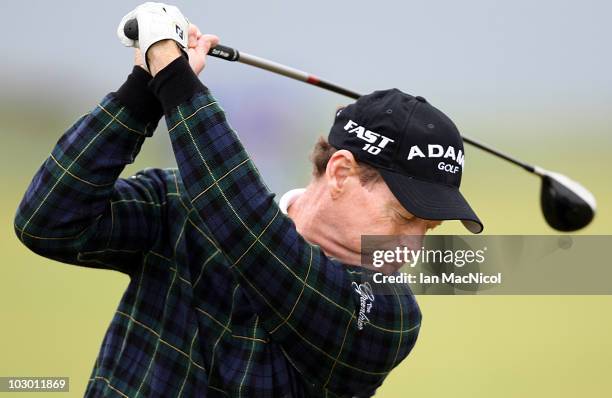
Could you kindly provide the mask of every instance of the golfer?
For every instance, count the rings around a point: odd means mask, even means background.
[[[416,341],[422,317],[414,297],[406,287],[393,286],[394,295],[376,295],[362,282],[364,274],[377,272],[360,266],[361,235],[422,235],[445,220],[461,220],[474,233],[483,227],[458,190],[464,162],[463,144],[457,129],[446,116],[423,99],[393,89],[366,95],[337,113],[327,141],[319,140],[313,152],[314,177],[305,189],[290,191],[277,205],[216,99],[197,77],[205,65],[207,51],[219,41],[214,35],[203,35],[173,6],[148,2],[125,16],[118,29],[122,43],[138,47],[135,66],[124,84],[78,121],[62,136],[32,180],[15,216],[15,231],[24,244],[38,254],[65,263],[116,270],[131,278],[103,341],[85,393],[89,397],[371,397],[389,373],[409,354]],[[179,169],[147,169],[125,179],[118,177],[126,165],[133,162],[146,138],[151,136],[163,114]],[[139,41],[131,41],[122,33],[126,20],[138,20]]]

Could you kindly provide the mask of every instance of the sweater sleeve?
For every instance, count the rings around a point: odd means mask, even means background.
[[[14,225],[15,232],[24,245],[39,254],[58,261],[90,267],[114,269],[129,274],[139,266],[143,254],[160,233],[165,200],[163,179],[159,171],[151,169],[126,179],[118,177],[125,166],[133,162],[146,138],[152,135],[162,114],[161,106],[148,87],[150,76],[141,68],[135,67],[125,83],[115,92],[108,95],[89,113],[79,119],[64,133],[34,176],[16,211]]]

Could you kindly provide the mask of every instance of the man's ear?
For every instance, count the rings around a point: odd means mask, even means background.
[[[326,171],[325,172],[330,189],[333,198],[335,198],[342,194],[345,190],[348,177],[356,174],[358,166],[353,154],[347,150],[338,150],[332,155],[327,164]]]

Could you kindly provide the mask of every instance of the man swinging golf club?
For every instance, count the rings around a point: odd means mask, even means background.
[[[21,241],[33,251],[58,261],[84,266],[118,270],[130,276],[130,282],[107,331],[87,387],[86,396],[160,397],[303,397],[363,397],[373,395],[390,371],[408,355],[416,341],[422,315],[409,288],[393,287],[395,295],[374,295],[360,282],[363,275],[373,271],[360,266],[361,235],[422,235],[444,220],[461,220],[471,232],[480,232],[483,226],[458,191],[465,157],[460,136],[452,121],[421,97],[413,97],[395,89],[375,92],[338,111],[327,141],[318,141],[313,154],[314,177],[306,189],[290,191],[277,205],[216,100],[196,76],[204,69],[207,51],[219,41],[214,35],[202,35],[174,6],[146,2],[124,17],[117,32],[125,45],[137,47],[136,66],[119,90],[106,96],[94,110],[81,118],[63,135],[34,178],[17,211],[14,228]],[[146,137],[151,137],[163,112],[179,169],[147,169],[127,179],[118,178],[125,165],[133,161]],[[139,23],[139,40],[129,40],[123,33],[125,22],[134,19]]]

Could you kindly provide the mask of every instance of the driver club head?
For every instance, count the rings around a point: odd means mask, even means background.
[[[560,231],[567,232],[575,231],[585,227],[591,222],[594,217],[596,208],[596,201],[594,197],[588,190],[578,183],[561,174],[544,170],[538,168],[535,172],[542,177],[542,183],[540,199],[542,211],[545,219],[550,226],[555,229]]]

